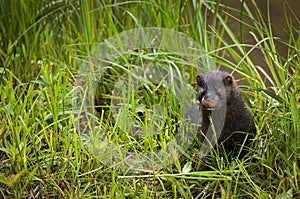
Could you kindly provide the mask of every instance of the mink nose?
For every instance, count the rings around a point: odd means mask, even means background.
[[[206,108],[213,108],[214,106],[214,101],[212,100],[207,100],[203,98],[201,102],[202,106]]]

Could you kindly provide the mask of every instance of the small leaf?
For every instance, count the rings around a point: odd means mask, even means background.
[[[10,103],[2,107],[2,110],[4,110],[8,112],[11,116],[14,116],[14,112],[13,107]]]
[[[49,85],[46,81],[40,80],[33,80],[30,82],[37,84],[42,85],[46,87],[49,87]]]
[[[141,112],[140,113],[146,112],[145,111],[145,105],[143,104],[139,105],[137,105],[135,111],[137,113]]]
[[[192,162],[187,162],[184,166],[182,170],[182,173],[186,173],[185,174],[190,172],[192,169]]]
[[[22,171],[16,174],[17,175],[12,175],[8,177],[4,176],[5,175],[0,175],[0,183],[6,184],[9,187],[13,187],[13,186],[25,171],[23,169]]]
[[[276,195],[276,199],[292,199],[293,198],[292,189],[289,189],[288,191],[281,194],[277,196]]]

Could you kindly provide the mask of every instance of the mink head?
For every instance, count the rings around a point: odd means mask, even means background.
[[[211,71],[201,75],[197,75],[196,78],[198,94],[197,98],[201,104],[203,108],[208,109],[218,109],[223,107],[227,105],[230,100],[232,93],[233,88],[235,85],[234,81],[232,76],[225,72],[217,71]]]

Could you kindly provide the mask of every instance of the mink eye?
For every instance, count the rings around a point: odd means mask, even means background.
[[[199,82],[198,86],[203,89],[206,90],[207,88],[207,86],[205,82],[204,81],[200,81],[202,82]]]
[[[204,96],[206,92],[206,89],[204,89],[200,88],[199,91],[198,96],[198,100],[201,101]]]
[[[216,95],[221,99],[225,98],[225,95],[223,95],[227,93],[225,92],[224,88],[221,88],[216,90]]]
[[[216,95],[219,97],[223,96],[222,95],[221,90],[216,90]]]

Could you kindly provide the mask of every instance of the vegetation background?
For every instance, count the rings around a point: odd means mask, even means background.
[[[273,26],[269,7],[270,1],[265,1],[265,12],[261,11],[255,1],[241,1],[236,8],[226,1],[195,1],[191,0],[175,1],[136,1],[68,0],[64,1],[0,0],[0,167],[0,198],[197,198],[300,198],[300,121],[299,116],[300,96],[299,19],[292,9],[294,5],[283,3],[279,5],[282,10],[285,26],[281,30]],[[85,149],[75,128],[72,104],[75,76],[80,66],[78,59],[83,59],[98,43],[116,34],[137,27],[161,27],[183,32],[199,42],[218,66],[233,73],[242,83],[241,89],[249,107],[255,116],[257,134],[247,156],[242,159],[230,159],[214,150],[205,159],[197,159],[197,148],[189,150],[182,160],[166,167],[158,173],[145,173],[133,175],[102,164]],[[116,127],[110,130],[114,136],[118,136]],[[256,57],[251,53],[259,53],[259,63]],[[238,24],[238,28],[232,26],[232,20]],[[253,42],[247,41],[246,36]],[[151,101],[149,96],[146,101]]]

